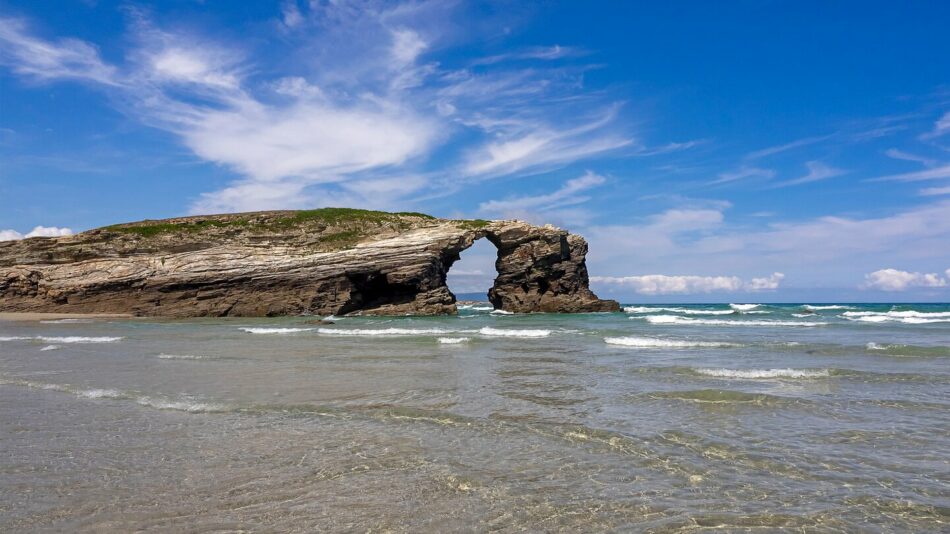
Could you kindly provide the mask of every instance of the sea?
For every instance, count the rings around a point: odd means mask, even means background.
[[[199,319],[82,319],[0,321],[0,531],[5,532],[817,532],[950,532],[950,304],[805,304],[627,305],[622,313],[513,315],[495,312],[488,303],[468,303],[452,317],[331,317],[322,325],[314,317]]]

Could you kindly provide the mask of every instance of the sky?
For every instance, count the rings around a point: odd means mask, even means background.
[[[711,302],[950,301],[950,2],[747,1],[589,2],[408,2],[167,0],[160,2],[73,0],[0,1],[0,239],[63,235],[119,222],[195,214],[334,206],[424,212],[443,217],[514,218],[559,226],[587,237],[592,286],[598,294],[628,302]],[[482,240],[449,273],[456,291],[484,290],[494,277],[492,246]]]

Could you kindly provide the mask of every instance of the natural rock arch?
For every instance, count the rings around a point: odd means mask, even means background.
[[[119,225],[61,238],[40,238],[0,243],[0,311],[128,313],[145,316],[260,316],[317,314],[455,314],[457,301],[446,285],[447,271],[476,240],[486,238],[498,248],[497,275],[488,297],[496,308],[513,312],[569,312],[618,311],[617,302],[598,299],[588,288],[585,239],[552,226],[534,226],[518,221],[474,221],[437,219],[419,214],[393,214],[355,210],[313,210],[309,212],[275,212],[193,217]]]

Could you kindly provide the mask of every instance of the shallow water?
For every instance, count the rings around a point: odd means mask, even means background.
[[[630,306],[625,313],[517,316],[492,314],[482,306],[464,308],[457,318],[340,318],[335,325],[312,325],[305,319],[127,320],[0,322],[0,531],[213,531],[217,530],[340,531],[628,530],[633,531],[936,531],[948,529],[950,508],[950,305],[824,307],[795,305],[746,307]]]

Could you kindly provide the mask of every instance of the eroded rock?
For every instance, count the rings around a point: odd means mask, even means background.
[[[0,242],[0,311],[128,313],[143,316],[264,316],[318,314],[436,315],[456,313],[456,299],[445,284],[448,269],[476,239],[487,238],[498,247],[497,277],[488,297],[496,308],[513,312],[579,312],[620,310],[616,301],[598,299],[589,289],[585,257],[588,245],[581,237],[551,226],[538,227],[517,221],[473,221],[436,219],[420,214],[392,214],[359,210],[326,209],[301,212],[266,212],[148,221],[102,228],[67,237]]]

